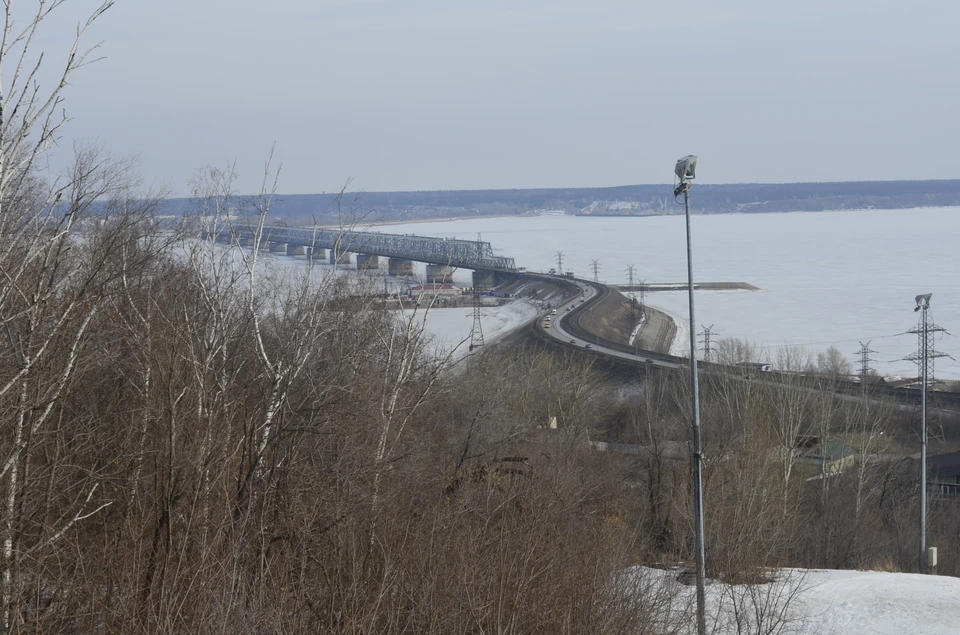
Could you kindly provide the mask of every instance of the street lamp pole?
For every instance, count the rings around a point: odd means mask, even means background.
[[[926,466],[927,450],[927,385],[928,381],[927,370],[927,352],[928,311],[932,294],[916,295],[916,306],[915,311],[922,311],[922,327],[921,362],[922,366],[921,379],[922,422],[921,443],[920,487],[921,491],[920,512],[920,537],[919,570],[921,574],[926,574],[926,518],[927,496],[927,470]]]
[[[685,203],[686,236],[688,275],[688,286],[690,337],[690,371],[691,379],[694,505],[696,576],[697,618],[697,635],[706,635],[705,606],[705,554],[704,513],[702,483],[702,456],[700,432],[700,416],[696,348],[695,315],[689,192],[695,175],[697,156],[689,155],[677,161],[675,172],[680,181],[675,191],[675,196],[684,193]]]

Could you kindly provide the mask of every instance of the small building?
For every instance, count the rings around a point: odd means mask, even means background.
[[[927,457],[928,487],[930,492],[948,496],[960,496],[960,451],[951,453],[936,455]]]
[[[736,366],[744,369],[759,372],[771,372],[771,366],[769,363],[761,362],[740,362],[736,364]]]
[[[797,464],[813,466],[819,474],[837,474],[854,464],[856,452],[845,444],[842,440],[835,438],[823,440],[816,436],[802,436],[797,439],[794,452]]]
[[[450,283],[424,283],[410,288],[410,296],[416,298],[421,298],[424,296],[430,296],[451,297],[461,295],[461,289]]]

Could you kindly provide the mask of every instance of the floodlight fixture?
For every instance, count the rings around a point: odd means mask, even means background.
[[[677,161],[675,173],[682,183],[689,180],[695,179],[695,173],[697,162],[697,155],[687,155]]]

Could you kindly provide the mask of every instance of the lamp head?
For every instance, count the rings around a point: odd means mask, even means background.
[[[929,309],[932,293],[927,294],[916,295],[915,299],[917,305],[914,312],[924,309]]]
[[[681,182],[685,182],[694,179],[697,162],[697,155],[687,155],[677,161],[675,169],[675,174]]]

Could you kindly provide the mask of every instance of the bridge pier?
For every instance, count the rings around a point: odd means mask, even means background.
[[[299,245],[287,244],[286,247],[286,255],[291,256],[305,255],[305,251],[307,248]]]
[[[398,258],[388,258],[388,274],[395,277],[406,276],[412,276],[414,272],[413,269],[413,262],[410,260]]]
[[[496,286],[495,281],[495,272],[487,270],[475,270],[472,275],[472,285],[475,290],[487,290]]]
[[[351,264],[350,252],[339,252],[332,248],[329,252],[329,264]]]
[[[515,273],[500,271],[493,272],[494,278],[494,286],[499,286],[510,282],[516,279],[519,276]]]
[[[327,253],[326,249],[322,248],[314,247],[305,247],[305,253],[308,259],[319,261],[321,261],[327,258]]]
[[[357,254],[356,261],[358,270],[374,270],[379,269],[379,260],[377,255]]]
[[[456,268],[448,265],[426,264],[426,283],[446,283],[451,281]]]
[[[287,244],[283,243],[275,242],[268,242],[268,248],[270,253],[280,253],[287,254]]]

